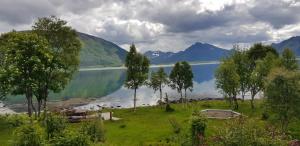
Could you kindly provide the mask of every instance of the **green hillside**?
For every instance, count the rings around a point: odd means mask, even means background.
[[[117,45],[113,43],[97,37],[82,33],[78,32],[79,37],[83,45],[83,47],[80,53],[80,67],[99,66],[99,67],[110,66],[122,66],[127,52],[123,49],[121,48]]]

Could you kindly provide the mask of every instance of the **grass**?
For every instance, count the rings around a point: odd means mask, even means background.
[[[213,109],[230,109],[227,102],[221,101],[198,101],[200,102],[189,103],[187,107],[185,107],[181,104],[173,104],[170,106],[176,110],[170,113],[165,112],[160,106],[148,107],[139,107],[135,113],[130,109],[113,109],[114,115],[116,117],[123,118],[119,121],[105,121],[106,137],[106,145],[119,146],[129,146],[142,145],[146,143],[156,142],[163,141],[175,135],[169,121],[170,118],[174,119],[178,122],[181,127],[183,131],[187,133],[189,129],[189,120],[191,115],[193,111],[197,111],[208,108]],[[250,118],[256,120],[258,124],[264,125],[267,122],[260,119],[263,112],[263,106],[261,100],[255,101],[256,109],[254,110],[251,109],[249,101],[240,102],[240,109],[237,111]],[[210,119],[208,121],[208,125],[206,133],[207,137],[211,136],[218,131],[222,127],[226,126],[226,120],[216,120]],[[12,133],[13,129],[8,126],[2,120],[0,123],[1,132],[0,130],[0,141],[1,145],[7,145]],[[295,136],[299,139],[300,132],[300,125],[296,123],[292,123],[290,128]],[[70,127],[75,129],[79,127],[80,123],[74,124],[69,124]]]

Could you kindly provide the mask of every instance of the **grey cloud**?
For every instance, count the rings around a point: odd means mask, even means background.
[[[51,15],[55,15],[56,13],[55,9],[48,1],[40,0],[15,0],[17,1],[11,0],[1,0],[0,9],[0,18],[2,23],[6,23],[12,25],[21,25],[28,24],[32,23],[32,20],[38,18],[36,17],[41,17]]]
[[[298,5],[294,5],[295,3],[296,2],[292,1],[272,0],[261,0],[255,2],[255,6],[249,9],[250,14],[254,17],[259,21],[267,22],[275,28],[278,29],[283,27],[286,25],[293,24],[299,22],[300,18],[298,14],[300,13],[300,6]]]

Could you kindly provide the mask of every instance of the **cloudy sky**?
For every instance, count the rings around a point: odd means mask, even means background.
[[[69,22],[68,24],[79,31],[100,37],[113,42],[128,50],[128,44],[135,43],[140,51],[154,50],[171,51],[175,52],[186,48],[196,42],[201,42],[210,43],[225,48],[229,48],[234,44],[239,43],[247,46],[253,43],[258,42],[270,43],[280,41],[296,35],[300,35],[300,0],[197,0],[0,0],[0,32],[6,32],[14,29],[19,30],[30,29],[34,21],[39,17],[55,15]]]

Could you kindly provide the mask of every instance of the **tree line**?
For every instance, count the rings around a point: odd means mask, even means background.
[[[176,89],[180,96],[180,100],[183,102],[187,102],[187,98],[186,94],[187,90],[192,91],[193,87],[193,74],[192,69],[189,63],[185,61],[177,62],[174,66],[169,76],[167,75],[162,67],[157,70],[152,72],[149,79],[149,68],[150,62],[147,57],[137,52],[136,48],[134,44],[130,45],[130,50],[126,58],[125,65],[127,68],[127,76],[125,82],[125,86],[130,89],[134,89],[134,112],[136,109],[136,104],[137,98],[136,93],[137,89],[143,85],[146,85],[150,87],[155,91],[159,91],[160,98],[159,103],[163,102],[163,87],[169,86],[173,89]],[[184,96],[182,95],[184,90]]]
[[[300,106],[300,74],[298,68],[298,63],[295,54],[288,48],[284,49],[281,56],[272,46],[260,44],[255,44],[249,49],[242,49],[237,46],[229,56],[223,59],[215,74],[217,87],[233,107],[234,109],[238,109],[239,107],[237,96],[241,95],[243,102],[246,93],[250,93],[251,98],[250,100],[252,110],[255,108],[254,99],[260,92],[263,96],[262,97],[265,102],[266,110],[276,115],[280,121],[282,130],[286,130],[291,119],[295,118],[299,118]]]

